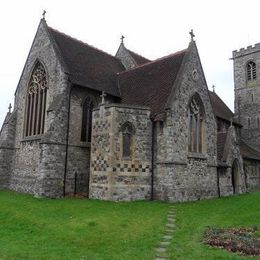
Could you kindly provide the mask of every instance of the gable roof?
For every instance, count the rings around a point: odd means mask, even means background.
[[[135,68],[119,73],[118,78],[118,82],[121,94],[122,103],[129,104],[144,106],[147,106],[151,108],[152,115],[158,114],[164,111],[165,105],[171,92],[173,86],[182,63],[184,57],[187,51],[187,49],[176,53],[151,62],[145,64]]]
[[[120,61],[115,57],[93,47],[56,30],[50,27],[47,28],[49,32],[56,44],[59,50],[60,55],[67,67],[69,71],[69,77],[72,83],[78,85],[92,89],[100,91],[104,91],[108,94],[119,97],[120,96],[119,91],[117,87],[116,80],[116,74],[124,70],[124,68]]]
[[[209,91],[209,94],[212,106],[213,112],[215,116],[228,121],[230,122],[232,118],[233,120],[233,123],[237,125],[241,126],[237,121],[233,119],[234,118],[234,114],[224,102],[215,92]]]
[[[129,53],[132,57],[138,66],[139,65],[141,65],[149,62],[151,61],[146,58],[132,51],[125,47],[125,48]]]

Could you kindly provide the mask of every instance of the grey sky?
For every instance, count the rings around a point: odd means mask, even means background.
[[[170,0],[90,0],[76,0],[72,1],[60,0],[10,0],[1,2],[0,15],[1,46],[0,51],[0,125],[6,114],[9,102],[13,102],[14,93],[39,22],[43,9],[47,11],[46,18],[48,25],[63,32],[90,44],[109,53],[114,54],[119,46],[121,34],[125,35],[125,45],[130,49],[150,59],[155,59],[170,54],[187,47],[190,39],[189,30],[193,28],[209,89],[213,84],[217,86],[216,91],[225,102],[233,109],[233,72],[232,63],[229,59],[233,50],[260,42],[260,33],[258,33],[258,21],[260,2],[256,0],[247,1],[235,0],[220,0],[216,1],[196,0],[184,0],[180,1]]]

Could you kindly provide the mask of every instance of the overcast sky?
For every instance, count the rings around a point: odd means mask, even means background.
[[[46,18],[48,25],[114,55],[120,43],[121,33],[125,36],[125,45],[130,49],[150,59],[155,59],[188,47],[190,39],[189,32],[193,27],[195,37],[209,89],[216,84],[216,92],[228,105],[233,111],[233,68],[231,58],[233,50],[260,42],[259,21],[259,13],[260,1],[222,0],[215,1],[197,0],[184,0],[180,1],[170,0],[77,0],[70,1],[61,0],[10,0],[1,2],[0,15],[0,30],[1,36],[0,47],[0,122],[1,126],[7,111],[8,103],[13,103],[14,93],[38,25],[40,21],[43,9],[47,11]]]

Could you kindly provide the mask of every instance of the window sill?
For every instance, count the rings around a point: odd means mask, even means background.
[[[38,141],[39,141],[43,138],[41,137],[43,136],[40,135],[36,136],[25,137],[20,141],[23,142]]]
[[[199,153],[189,152],[188,154],[188,158],[192,158],[206,160],[207,159],[205,155],[201,153]]]

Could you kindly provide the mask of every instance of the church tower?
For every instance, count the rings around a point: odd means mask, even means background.
[[[253,147],[260,151],[260,42],[253,47],[249,46],[245,49],[243,48],[238,51],[233,51],[234,76],[235,92],[235,114],[237,119],[243,126],[241,133],[241,137],[249,144]]]

